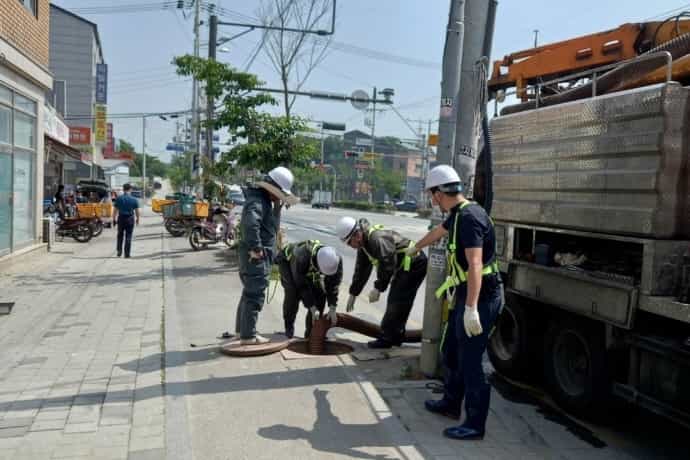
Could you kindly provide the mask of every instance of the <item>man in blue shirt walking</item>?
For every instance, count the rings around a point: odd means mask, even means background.
[[[118,257],[122,257],[123,241],[124,236],[124,254],[125,258],[129,258],[131,254],[131,246],[134,224],[139,225],[140,216],[139,203],[137,199],[131,195],[132,188],[130,184],[124,184],[123,189],[124,193],[114,201],[113,225],[117,225],[117,244],[116,248]]]

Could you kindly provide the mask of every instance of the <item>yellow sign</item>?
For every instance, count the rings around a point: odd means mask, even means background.
[[[428,140],[428,145],[431,146],[437,146],[438,144],[438,134],[430,134]]]
[[[373,152],[365,152],[364,154],[363,152],[362,158],[363,160],[367,160],[372,161],[377,159],[380,155],[379,153]]]
[[[107,109],[105,105],[101,104],[95,104],[94,108],[95,116],[95,142],[98,144],[107,144]]]

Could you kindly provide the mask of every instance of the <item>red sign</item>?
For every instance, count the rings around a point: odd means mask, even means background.
[[[103,158],[110,158],[110,155],[114,154],[115,147],[113,133],[113,127],[112,123],[107,123],[107,141],[106,145],[103,150]]]
[[[130,152],[115,152],[107,153],[104,149],[103,154],[103,158],[106,159],[122,160],[134,162],[134,153]]]
[[[69,139],[70,145],[87,145],[91,144],[91,129],[87,127],[69,127]]]

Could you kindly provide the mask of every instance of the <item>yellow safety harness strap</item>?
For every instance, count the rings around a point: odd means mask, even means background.
[[[379,261],[370,254],[366,249],[364,245],[362,245],[361,249],[362,249],[368,258],[373,267],[378,267]],[[367,238],[369,238],[373,232],[380,230],[381,230],[385,227],[382,225],[378,224],[370,227],[367,233]]]

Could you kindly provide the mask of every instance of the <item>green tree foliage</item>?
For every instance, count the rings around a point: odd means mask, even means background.
[[[392,198],[401,196],[403,184],[405,177],[400,171],[394,171],[384,167],[383,161],[377,160],[371,173],[371,185],[377,190],[383,190]]]
[[[172,160],[169,166],[167,176],[172,186],[176,191],[180,191],[183,186],[192,184],[193,182],[190,169],[192,153],[188,152],[183,155],[175,155]]]
[[[147,154],[146,157],[147,163],[146,174],[148,178],[153,178],[154,176],[167,177],[169,165],[161,161],[156,157]],[[135,154],[135,160],[132,166],[132,170],[136,175],[141,176],[143,175],[143,156],[141,153],[137,153],[133,145],[124,139],[120,139],[118,142],[117,151],[126,152],[130,152]]]

